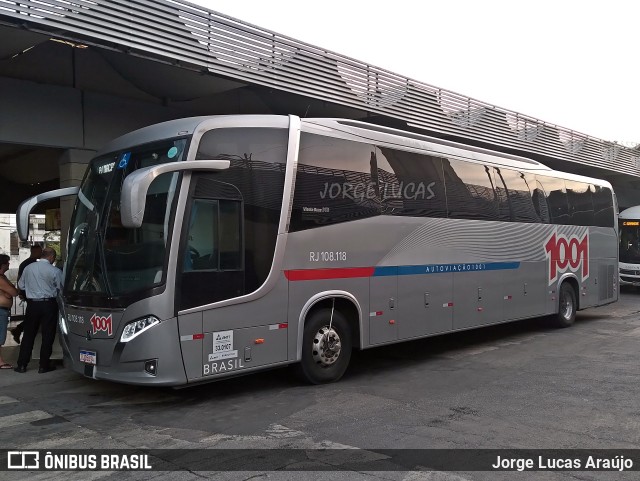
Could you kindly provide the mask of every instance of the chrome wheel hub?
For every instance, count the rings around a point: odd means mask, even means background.
[[[339,358],[341,350],[341,341],[337,332],[332,327],[330,330],[329,326],[322,326],[313,338],[312,355],[315,362],[323,367],[327,367],[333,365]]]

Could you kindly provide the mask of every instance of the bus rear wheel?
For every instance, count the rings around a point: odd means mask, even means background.
[[[560,286],[558,300],[558,312],[553,319],[555,326],[561,328],[569,327],[574,324],[577,308],[576,292],[572,286],[567,281]]]
[[[305,324],[303,336],[302,357],[299,367],[299,372],[304,379],[313,384],[318,384],[334,382],[340,379],[346,371],[350,360],[352,347],[351,332],[347,321],[343,314],[336,310],[332,313],[332,309],[328,308],[319,310],[313,313]]]

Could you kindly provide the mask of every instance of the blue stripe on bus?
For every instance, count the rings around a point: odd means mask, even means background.
[[[454,272],[459,273],[483,271],[504,270],[511,270],[519,268],[521,262],[495,262],[491,263],[467,263],[445,264],[414,265],[412,266],[387,266],[375,267],[373,276],[419,275],[428,274],[449,273]]]

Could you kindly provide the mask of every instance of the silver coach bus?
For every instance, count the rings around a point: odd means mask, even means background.
[[[181,119],[147,127],[114,140],[92,160],[80,188],[59,189],[25,201],[18,210],[19,235],[27,237],[29,211],[40,201],[64,195],[77,195],[69,233],[59,328],[67,364],[86,377],[135,384],[182,386],[294,363],[310,383],[338,381],[347,368],[352,350],[549,314],[561,328],[573,324],[576,310],[617,301],[618,246],[613,193],[608,182],[554,171],[532,160],[355,121],[274,116],[241,115]]]

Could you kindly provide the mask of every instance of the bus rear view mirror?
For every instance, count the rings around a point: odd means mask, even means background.
[[[152,182],[159,176],[166,173],[188,170],[224,170],[229,168],[230,164],[230,160],[196,160],[194,161],[182,161],[163,164],[139,169],[133,172],[126,177],[123,184],[121,198],[121,221],[123,226],[129,228],[137,228],[141,227],[144,216],[147,193]]]
[[[80,190],[80,188],[76,186],[53,190],[34,196],[22,202],[19,206],[16,213],[17,230],[20,240],[27,241],[29,234],[29,216],[33,208],[38,204],[48,200],[60,197],[75,195],[77,195]]]

